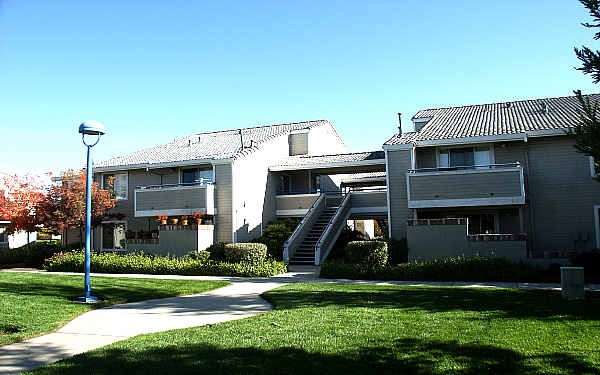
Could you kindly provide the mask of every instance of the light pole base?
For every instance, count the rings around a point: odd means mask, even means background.
[[[96,297],[92,296],[88,297],[83,296],[77,298],[77,302],[91,304],[99,302],[99,299]]]

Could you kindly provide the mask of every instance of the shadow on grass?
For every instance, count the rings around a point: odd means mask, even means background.
[[[36,371],[35,374],[80,374],[85,373],[119,375],[159,373],[162,369],[172,375],[197,373],[218,374],[367,374],[443,374],[447,373],[462,374],[535,374],[544,371],[554,373],[597,373],[598,369],[583,360],[562,352],[539,356],[525,357],[517,352],[493,346],[470,344],[462,345],[452,342],[407,339],[383,343],[376,347],[359,347],[349,351],[332,354],[314,353],[295,347],[264,348],[250,347],[222,348],[214,345],[200,344],[161,347],[152,346],[144,350],[114,349],[100,349]]]
[[[458,310],[480,312],[489,312],[493,316],[499,318],[533,318],[549,320],[557,319],[564,320],[600,320],[600,292],[587,292],[585,300],[571,301],[564,300],[558,291],[472,288],[438,287],[367,286],[348,285],[340,286],[326,286],[322,284],[312,288],[301,287],[280,288],[265,293],[263,297],[275,303],[278,309],[292,309],[304,307],[320,307],[333,306],[408,309],[418,309],[430,312],[444,312]]]

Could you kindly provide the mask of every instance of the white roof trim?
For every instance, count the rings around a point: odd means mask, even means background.
[[[279,166],[270,166],[268,171],[282,171],[293,170],[316,169],[321,169],[341,167],[357,167],[361,166],[374,165],[385,165],[385,159],[377,159],[375,160],[349,161],[347,162],[334,162],[314,164],[291,165]]]
[[[213,165],[224,164],[232,164],[232,159],[228,158],[226,159],[200,159],[181,161],[172,162],[152,163],[145,163],[125,165],[120,166],[102,167],[93,167],[93,173],[104,172],[109,172],[125,170],[142,169],[155,169],[175,167],[188,166],[192,166],[200,164],[209,164]]]

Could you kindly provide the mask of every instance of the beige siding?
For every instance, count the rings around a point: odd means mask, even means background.
[[[218,242],[224,242],[229,243],[233,242],[232,225],[232,164],[220,164],[215,166],[215,206],[216,210],[215,221],[215,240]]]
[[[383,191],[379,191],[377,192],[370,192],[356,193],[352,193],[352,199],[351,203],[352,207],[383,207],[387,205],[387,192]]]
[[[497,172],[478,172],[469,170],[464,173],[444,172],[433,174],[410,174],[410,200],[435,200],[510,197],[521,196],[521,186],[520,171],[516,170]]]
[[[303,133],[297,133],[289,135],[289,156],[298,155],[303,155],[308,154],[308,131]]]
[[[243,242],[248,241],[261,235],[263,226],[275,219],[276,201],[276,191],[278,184],[278,177],[274,178],[268,171],[268,167],[276,160],[284,158],[288,155],[288,135],[282,135],[266,143],[259,145],[257,150],[244,158],[236,160],[233,165],[234,182],[233,229],[237,242]],[[304,177],[297,180],[304,181]],[[293,184],[295,178],[291,178]]]
[[[136,199],[137,211],[156,210],[181,209],[194,208],[206,208],[206,187],[189,187],[191,188],[155,191],[151,190],[138,190]]]
[[[412,212],[408,207],[406,181],[406,175],[411,163],[411,150],[400,150],[396,151],[387,151],[388,163],[389,189],[390,204],[391,236],[396,239],[401,239],[406,237],[406,223],[409,218],[412,218]]]
[[[591,178],[588,157],[575,151],[573,147],[573,142],[565,137],[553,137],[544,139],[530,139],[527,144],[529,160],[528,189],[534,236],[534,250],[538,252],[543,251],[566,251],[573,250],[580,251],[595,247],[595,237],[593,205],[600,205],[600,184]]]
[[[334,154],[347,152],[345,144],[338,138],[335,131],[332,126],[327,125],[313,128],[310,129],[309,136],[309,154],[314,155]]]
[[[295,196],[291,195],[285,196],[277,196],[277,210],[286,210],[309,209],[314,203],[319,195],[315,194],[316,195],[305,195]]]

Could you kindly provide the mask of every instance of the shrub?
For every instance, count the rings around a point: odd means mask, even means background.
[[[347,244],[345,248],[345,260],[351,263],[358,263],[372,267],[381,268],[386,265],[388,258],[387,242],[375,241],[352,241]]]
[[[253,263],[257,263],[265,261],[267,257],[267,246],[261,243],[237,243],[233,244],[225,244],[225,261],[231,263],[238,263],[242,262]]]
[[[585,282],[590,283],[600,283],[600,249],[595,249],[594,251],[588,252],[579,253],[571,259],[571,265],[579,267],[584,267],[584,272]]]
[[[406,238],[400,240],[396,240],[392,238],[387,239],[388,249],[388,264],[394,265],[408,262],[408,249],[407,245]]]
[[[344,258],[346,245],[350,242],[355,241],[359,241],[364,240],[364,236],[362,232],[356,230],[352,230],[349,226],[345,225],[343,229],[335,243],[332,248],[327,258],[328,259],[339,259]]]
[[[283,247],[285,242],[293,232],[300,220],[295,218],[288,218],[286,219],[281,219],[274,223],[270,223],[264,228],[262,236],[253,240],[252,242],[265,244],[267,247],[268,255],[278,260],[283,260]]]
[[[211,253],[205,250],[201,250],[197,251],[195,250],[191,250],[187,255],[190,259],[203,261],[207,261],[210,257]]]
[[[209,247],[204,250],[208,252],[209,252],[211,260],[222,261],[225,259],[225,243],[221,242],[219,242],[209,246]]]
[[[49,258],[54,254],[61,251],[60,245],[54,241],[38,241],[13,249],[0,249],[0,264],[4,265],[23,264],[33,267],[38,267],[42,266],[45,260]]]
[[[91,253],[91,272],[124,274],[128,273],[136,273],[170,275],[219,276],[266,277],[286,272],[286,267],[284,263],[270,259],[260,263],[229,263],[210,260],[198,260],[187,257],[181,258],[162,257],[158,256],[151,257],[140,253],[134,253],[123,255],[115,253]],[[76,251],[75,252],[61,253],[56,254],[46,262],[44,268],[49,271],[66,272],[82,272],[84,267],[84,251]]]
[[[424,262],[414,262],[395,265],[388,265],[382,268],[374,268],[364,264],[358,264],[348,263],[340,260],[325,262],[321,268],[321,277],[330,278],[342,278],[372,280],[432,281],[510,282],[556,282],[560,280],[557,274],[551,274],[539,267],[525,263],[515,263],[503,258],[496,258],[475,256],[470,258],[461,257],[437,259]]]

